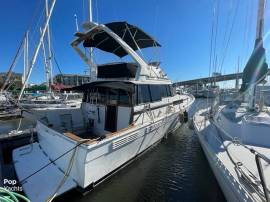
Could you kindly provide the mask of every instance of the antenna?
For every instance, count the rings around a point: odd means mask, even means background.
[[[79,32],[78,22],[77,15],[75,13],[74,15],[76,28],[76,32]]]

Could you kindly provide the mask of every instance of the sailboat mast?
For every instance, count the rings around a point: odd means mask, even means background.
[[[257,19],[256,36],[256,46],[258,42],[262,41],[264,26],[264,18],[265,4],[265,0],[259,0],[258,10]]]
[[[57,0],[52,0],[52,3],[49,11],[48,16],[46,20],[45,25],[42,31],[42,33],[40,37],[39,42],[34,52],[33,59],[32,57],[31,64],[27,73],[27,74],[26,78],[24,82],[18,98],[18,100],[20,100],[27,83],[29,79],[34,66],[38,55],[38,53],[44,39],[45,34],[47,30],[48,25],[53,11],[56,1]]]
[[[25,35],[24,46],[24,65],[23,78],[22,82],[26,81],[25,80],[28,69],[29,63],[29,56],[28,52],[30,51],[28,51],[29,47],[28,45],[29,41],[29,31],[27,31]]]
[[[93,55],[93,49],[91,46],[90,51],[90,64],[91,62],[90,71],[90,79],[93,80],[95,79],[96,75],[96,71],[93,60],[94,60]],[[92,8],[92,0],[88,0],[89,17],[89,22],[92,22],[93,21]]]
[[[257,20],[256,33],[256,37],[254,49],[254,53],[256,53],[252,56],[256,56],[258,53],[259,55],[259,50],[263,48],[263,39],[264,21],[265,4],[265,0],[259,0],[258,5]],[[253,110],[255,107],[256,86],[256,85],[257,84],[253,82],[250,86],[248,92],[248,105],[249,109]],[[258,61],[259,65],[258,63],[259,68],[262,64],[261,63],[260,65],[261,61]],[[263,56],[258,56],[259,58]],[[266,68],[267,70],[267,66],[266,64]],[[253,73],[256,74],[256,72]],[[260,71],[260,68],[259,69]]]
[[[49,92],[50,90],[50,86],[49,82],[50,84],[49,80],[50,82],[49,72],[50,74],[48,67],[49,69],[48,64],[46,52],[45,45],[44,46],[44,41],[42,41],[42,48],[43,52],[44,66],[45,74],[46,84],[46,88]],[[40,28],[40,34],[42,34],[42,28]]]
[[[25,37],[24,42],[24,48],[23,55],[24,53],[23,58],[23,71],[22,82],[24,82],[26,75],[26,49],[27,37]]]
[[[29,31],[26,32],[26,37],[25,52],[25,72],[26,70],[25,75],[26,76],[29,69]],[[25,77],[24,78],[25,80]]]
[[[92,22],[92,0],[88,0],[88,4],[89,8],[88,7],[89,11],[89,22]]]
[[[49,80],[47,81],[49,85],[48,88],[49,86],[49,92],[51,92],[51,87],[53,83],[52,66],[52,58],[51,43],[50,30],[50,26],[48,23],[47,32],[48,48],[48,60],[47,64],[49,72],[48,71],[49,76]],[[46,19],[47,19],[49,15],[48,0],[45,0],[45,5]],[[43,42],[44,44],[44,41]]]

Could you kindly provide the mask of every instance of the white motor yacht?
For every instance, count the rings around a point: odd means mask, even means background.
[[[46,116],[38,120],[36,128],[38,141],[34,143],[13,150],[13,160],[16,173],[26,195],[33,201],[44,201],[53,197],[58,196],[73,188],[87,189],[92,188],[123,167],[147,150],[158,143],[163,137],[180,126],[186,111],[193,102],[195,97],[185,94],[175,94],[172,84],[160,67],[158,63],[147,63],[136,51],[146,47],[161,46],[153,38],[137,27],[126,22],[115,22],[106,24],[88,23],[88,29],[83,33],[76,33],[77,38],[72,42],[72,46],[87,64],[91,61],[80,47],[88,49],[95,48],[112,53],[120,57],[129,55],[134,62],[124,62],[95,65],[91,64],[93,69],[92,82],[76,87],[72,90],[82,91],[84,95],[82,104],[80,108],[58,109],[47,111]]]

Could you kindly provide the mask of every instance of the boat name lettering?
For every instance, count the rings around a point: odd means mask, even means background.
[[[156,130],[160,127],[162,126],[162,122],[160,120],[160,122],[153,124],[145,129],[145,134],[151,133],[152,132]]]

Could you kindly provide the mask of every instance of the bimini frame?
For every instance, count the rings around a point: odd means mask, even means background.
[[[79,33],[79,32],[74,35],[78,37],[78,38],[74,40],[71,44],[71,45],[79,55],[82,59],[90,68],[94,68],[95,69],[91,71],[95,73],[95,75],[91,75],[91,79],[95,81],[97,74],[97,68],[96,66],[78,46],[82,42],[89,37],[93,36],[97,33],[101,31],[105,32],[110,36],[128,53],[134,60],[138,65],[138,68],[136,74],[136,80],[145,80],[146,77],[149,77],[150,74],[148,65],[131,47],[115,33],[110,29],[106,26],[102,24],[98,24],[93,22],[89,22],[89,24],[88,24],[90,28],[86,33]]]

